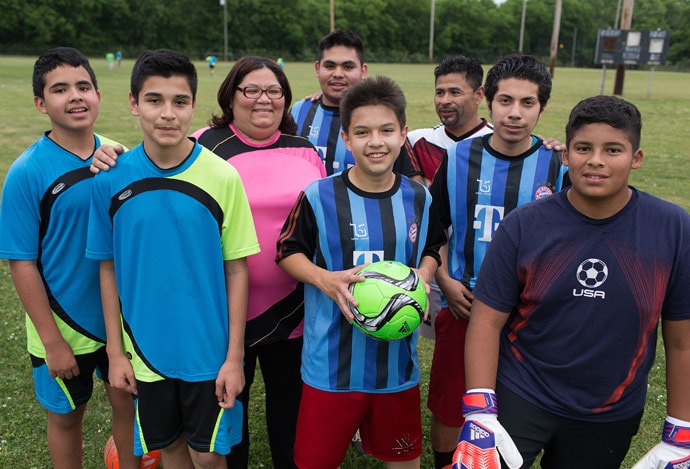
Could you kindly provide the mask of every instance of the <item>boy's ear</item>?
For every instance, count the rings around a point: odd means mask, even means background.
[[[344,129],[341,129],[341,138],[347,149],[347,150],[352,151],[351,145],[350,144],[349,137],[347,133]]]
[[[561,159],[562,157],[562,162],[564,166],[568,166],[568,151],[567,147],[562,150],[562,154]]]
[[[131,113],[136,116],[138,116],[139,115],[138,110],[138,104],[136,100],[130,90],[129,95],[129,102]]]
[[[42,113],[47,115],[47,110],[45,106],[45,99],[38,96],[34,96],[34,104],[37,110]]]
[[[640,148],[633,153],[632,164],[632,169],[636,169],[640,167],[642,165],[644,154],[643,150]]]

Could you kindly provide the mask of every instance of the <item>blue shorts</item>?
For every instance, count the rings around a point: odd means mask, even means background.
[[[39,403],[49,411],[58,414],[66,414],[72,412],[80,405],[89,401],[93,391],[93,375],[95,371],[98,378],[107,382],[108,370],[108,361],[105,346],[95,352],[75,356],[80,374],[68,380],[57,377],[51,377],[45,359],[30,355],[33,371],[33,376],[36,396]]]
[[[237,399],[233,408],[225,409],[219,406],[215,391],[215,380],[196,382],[189,382],[176,379],[165,379],[157,382],[144,382],[137,380],[135,428],[134,454],[140,456],[153,450],[168,447],[184,433],[188,446],[198,452],[213,452],[225,455],[229,453],[232,446],[240,442],[242,438],[243,406]]]

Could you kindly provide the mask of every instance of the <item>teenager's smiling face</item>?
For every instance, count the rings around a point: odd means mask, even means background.
[[[395,112],[390,108],[381,104],[363,106],[355,109],[352,113],[349,129],[342,131],[341,135],[346,146],[352,153],[356,163],[351,172],[353,179],[374,181],[394,177],[392,169],[407,135],[407,126],[401,127]]]
[[[361,63],[356,50],[342,45],[337,45],[323,51],[323,55],[320,61],[315,62],[315,69],[322,93],[323,104],[330,106],[338,106],[341,98],[345,91],[365,78],[367,73],[367,65]]]
[[[37,109],[41,112],[50,116],[53,127],[69,131],[91,130],[99,112],[100,95],[93,83],[87,70],[83,66],[76,67],[69,65],[61,65],[45,74],[45,85],[43,91],[43,98],[35,97],[34,102]]]
[[[568,192],[568,198],[572,205],[581,212],[593,218],[612,215],[624,207],[630,197],[629,178],[631,170],[639,168],[642,164],[643,154],[641,149],[634,150],[629,137],[624,131],[613,127],[605,123],[591,123],[583,126],[575,131],[569,144],[563,155],[563,162],[567,165],[572,187]]]

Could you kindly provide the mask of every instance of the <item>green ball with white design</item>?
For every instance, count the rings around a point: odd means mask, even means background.
[[[361,270],[358,274],[365,277],[365,281],[350,283],[349,290],[358,302],[357,306],[350,304],[350,309],[354,316],[353,325],[364,333],[381,340],[396,340],[406,337],[414,332],[421,322],[425,313],[427,302],[427,297],[424,284],[414,271],[404,264],[396,261],[382,261],[372,263]]]

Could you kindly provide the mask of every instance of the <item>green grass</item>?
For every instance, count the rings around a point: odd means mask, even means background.
[[[690,91],[687,74],[660,72],[654,74],[651,96],[647,96],[650,74],[642,71],[627,71],[623,96],[640,107],[644,122],[642,145],[646,155],[642,169],[633,173],[632,181],[635,186],[685,207],[690,208],[690,163],[687,153],[687,134],[685,126],[690,120]],[[0,468],[48,468],[50,463],[45,441],[45,412],[35,401],[29,361],[25,349],[24,314],[13,288],[6,261],[0,263],[0,459]],[[49,127],[48,118],[34,110],[31,86],[31,74],[34,58],[0,57],[0,184],[13,160]],[[105,60],[94,60],[93,65],[97,74],[102,95],[102,103],[97,131],[130,146],[142,140],[138,122],[129,112],[127,101],[131,60],[109,72]],[[599,93],[602,74],[600,70],[556,69],[551,101],[537,129],[539,134],[564,140],[564,128],[570,108],[581,99]],[[403,87],[408,100],[408,124],[411,129],[433,125],[438,121],[433,108],[433,65],[370,64],[370,75],[389,75]],[[657,442],[665,413],[664,364],[661,352],[651,375],[646,411],[640,431],[623,466],[627,468]],[[88,409],[84,427],[84,468],[102,468],[102,451],[109,434],[109,411],[103,393],[99,388]],[[260,378],[255,384],[249,409],[252,444],[252,467],[271,467],[264,421],[263,390]],[[198,62],[199,80],[198,102],[192,129],[205,126],[212,112],[217,112],[216,91],[231,63],[220,63],[215,77],[209,77],[205,63]],[[311,63],[286,63],[286,70],[293,88],[294,101],[317,90],[318,86]],[[426,398],[432,343],[420,338],[419,347],[422,370],[422,397]],[[349,452],[343,468],[380,468],[383,464]],[[425,432],[422,468],[434,467],[428,436],[429,413],[422,405]],[[615,72],[609,69],[606,75],[605,94],[612,91]],[[488,115],[483,104],[480,115]]]

